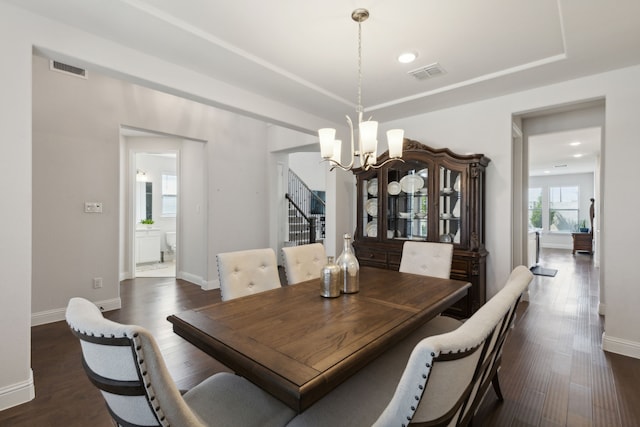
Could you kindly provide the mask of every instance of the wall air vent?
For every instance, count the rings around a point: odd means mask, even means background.
[[[438,63],[434,63],[429,65],[425,66],[409,71],[408,74],[419,80],[423,80],[441,75],[447,73]]]
[[[53,60],[50,60],[50,70],[60,72],[66,74],[71,75],[82,78],[87,79],[87,70],[57,61]]]

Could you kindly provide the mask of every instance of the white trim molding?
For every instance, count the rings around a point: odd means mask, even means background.
[[[572,244],[552,243],[541,243],[541,248],[556,249],[563,249],[572,250],[573,248]]]
[[[600,302],[598,306],[598,314],[602,316],[605,316],[606,314],[606,304],[604,304]]]
[[[55,322],[65,320],[65,315],[66,307],[34,313],[31,314],[31,326],[36,326]],[[120,309],[121,307],[121,298],[109,299],[111,300],[97,301],[93,303],[100,308],[102,312]]]
[[[29,373],[29,378],[25,381],[0,388],[0,411],[25,403],[34,399],[35,397],[35,389],[33,379],[33,372],[30,368]]]
[[[220,284],[219,279],[213,279],[215,280],[208,281],[204,281],[202,285],[202,289],[205,290],[209,290],[218,289],[220,288]]]
[[[207,282],[200,276],[193,274],[181,271],[180,271],[176,273],[176,278],[179,279],[195,284],[199,286],[204,290],[206,290],[206,284]]]
[[[602,349],[605,351],[611,352],[626,356],[635,358],[640,360],[640,343],[632,341],[622,339],[614,337],[608,337],[605,331],[602,336]]]

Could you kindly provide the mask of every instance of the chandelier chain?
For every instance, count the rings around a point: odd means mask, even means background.
[[[361,25],[362,27],[361,21],[358,21],[358,95],[357,93],[358,99],[357,111],[360,115],[363,111],[362,100],[361,101],[362,87],[361,89],[362,83],[362,48]]]

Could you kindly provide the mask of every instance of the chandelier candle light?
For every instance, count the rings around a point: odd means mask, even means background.
[[[404,134],[403,129],[395,129],[387,131],[389,154],[389,159],[377,166],[377,134],[378,122],[370,120],[362,121],[363,109],[361,98],[362,74],[361,23],[368,19],[369,13],[367,9],[360,8],[353,11],[351,16],[354,21],[358,23],[358,102],[356,110],[358,123],[358,147],[356,151],[355,147],[353,121],[347,114],[346,118],[350,129],[351,139],[351,147],[350,160],[348,164],[341,164],[341,153],[342,145],[341,140],[335,140],[336,129],[330,128],[319,129],[318,134],[321,147],[321,157],[332,164],[331,170],[338,167],[344,170],[353,170],[355,157],[359,156],[362,169],[378,168],[391,161],[396,160],[401,160]]]

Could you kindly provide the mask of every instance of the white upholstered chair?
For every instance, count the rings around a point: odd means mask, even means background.
[[[220,426],[282,426],[295,415],[294,411],[270,395],[243,378],[229,373],[218,373],[210,377],[182,395],[171,378],[155,340],[147,330],[139,326],[121,324],[105,319],[99,309],[90,301],[80,298],[72,298],[67,305],[66,319],[72,331],[80,340],[82,352],[82,364],[91,382],[100,389],[110,414],[119,426],[168,426],[191,427]]]
[[[519,266],[514,270],[501,290],[464,323],[444,316],[438,316],[375,360],[288,423],[287,427],[356,426],[395,427],[424,423],[431,426],[465,426],[469,425],[489,386],[493,385],[498,399],[502,400],[498,379],[498,374],[504,341],[515,317],[515,311],[521,295],[525,291],[533,276],[525,266]]]
[[[303,281],[320,278],[322,269],[327,261],[325,249],[322,243],[309,244],[282,248],[284,266],[288,284],[292,285]]]
[[[404,272],[448,279],[450,275],[453,251],[453,245],[448,243],[420,242],[406,241],[403,246],[400,266],[399,271]]]
[[[275,253],[272,248],[265,248],[223,253],[217,254],[217,259],[221,293],[222,300],[224,301],[276,288],[281,287]]]

